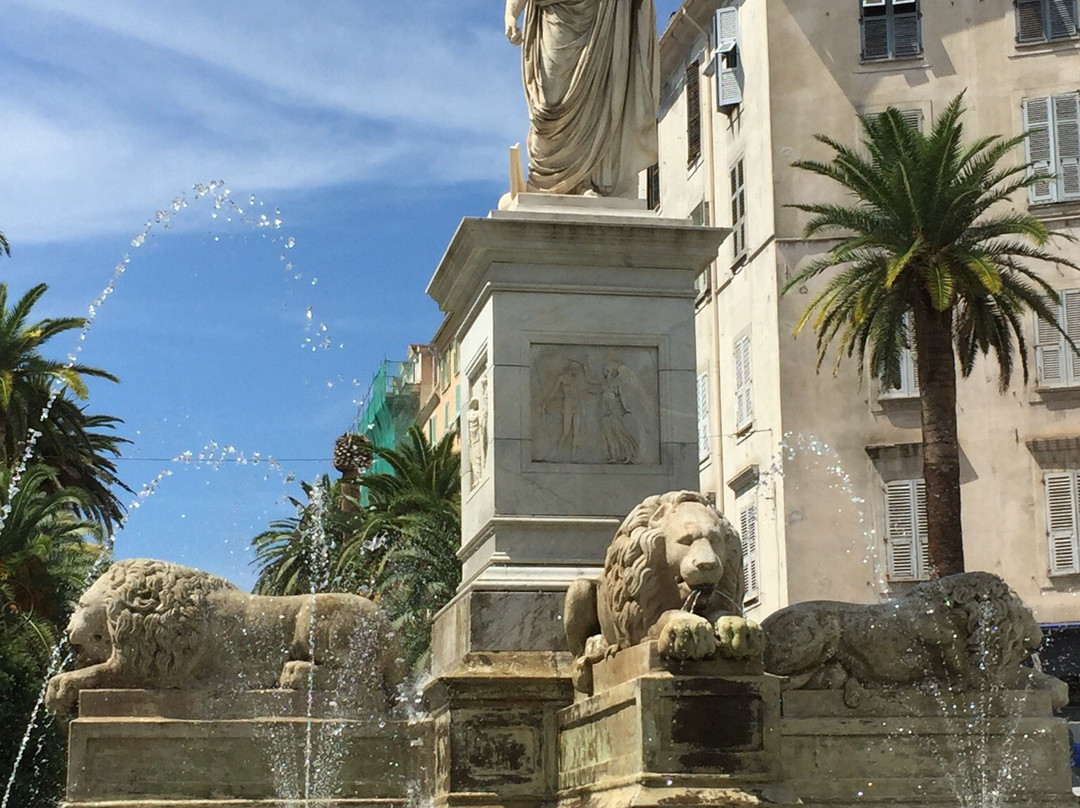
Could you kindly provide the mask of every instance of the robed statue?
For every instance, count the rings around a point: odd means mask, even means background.
[[[528,191],[562,194],[637,197],[639,173],[657,161],[656,119],[659,90],[656,62],[656,26],[654,0],[506,0],[505,20],[506,34],[512,43],[522,45],[523,78],[530,118]]]

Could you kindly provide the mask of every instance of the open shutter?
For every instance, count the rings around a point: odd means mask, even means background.
[[[1063,384],[1065,380],[1063,361],[1064,342],[1060,333],[1055,327],[1036,316],[1035,321],[1036,351],[1036,364],[1039,384],[1045,386]],[[1052,311],[1060,311],[1060,304],[1057,298],[1050,298],[1046,301]]]
[[[752,384],[750,342],[749,336],[744,336],[736,342],[735,353],[736,391],[736,409],[737,421],[736,428],[741,430],[752,422]]]
[[[1050,97],[1024,98],[1023,107],[1024,128],[1027,134],[1026,147],[1027,161],[1033,176],[1046,176],[1053,173],[1054,145],[1054,133],[1051,126],[1051,116]],[[1054,202],[1057,198],[1055,182],[1050,179],[1029,186],[1029,198],[1032,203]]]
[[[709,407],[708,384],[708,374],[698,374],[696,387],[697,399],[697,420],[699,459],[703,460],[709,457],[710,453],[709,428]]]
[[[1077,31],[1076,8],[1076,0],[1047,0],[1047,33],[1050,40],[1069,38],[1075,35]]]
[[[1080,346],[1080,289],[1064,290],[1062,297],[1062,322],[1063,328],[1076,345]],[[1069,375],[1067,381],[1075,385],[1080,379],[1080,355],[1062,339],[1061,351],[1069,357]]]
[[[928,518],[926,508],[926,491],[924,479],[912,480],[915,494],[916,556],[916,575],[919,580],[925,580],[928,576],[927,571],[929,567],[928,536]]]
[[[686,67],[687,131],[687,155],[688,167],[693,167],[701,159],[701,122],[700,99],[700,63],[696,60]]]
[[[1080,93],[1070,93],[1053,97],[1055,138],[1057,150],[1057,165],[1056,170],[1061,199],[1066,200],[1080,199]]]
[[[718,52],[725,53],[735,48],[738,42],[738,9],[733,7],[718,8],[714,16],[714,41]]]
[[[739,104],[742,100],[743,77],[738,42],[738,9],[733,7],[723,7],[715,12],[713,23],[714,29],[713,33],[716,49],[717,69],[715,75],[717,103],[718,109]]]
[[[740,536],[743,558],[745,591],[744,596],[745,601],[755,599],[759,596],[759,569],[757,532],[757,520],[756,505],[751,505],[740,512]]]
[[[1078,477],[1075,472],[1063,472],[1059,473],[1047,473],[1044,478],[1047,509],[1047,520],[1050,562],[1050,573],[1060,575],[1080,572],[1080,555],[1077,551],[1077,487]]]
[[[916,2],[904,3],[898,3],[894,0],[893,13],[893,45],[892,56],[899,58],[913,57],[921,54],[920,23]]]
[[[1045,36],[1042,10],[1044,0],[1016,0],[1016,14],[1017,42],[1022,43],[1039,42],[1044,40]]]
[[[916,503],[914,480],[899,480],[887,483],[885,490],[886,508],[886,536],[888,573],[891,580],[918,580],[918,559]]]

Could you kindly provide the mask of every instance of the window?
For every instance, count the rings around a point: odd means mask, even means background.
[[[434,415],[429,418],[428,425],[428,436],[429,442],[434,443],[436,442],[436,419]]]
[[[660,177],[659,164],[655,163],[646,169],[646,198],[648,210],[658,210],[661,204],[660,197]]]
[[[452,430],[452,424],[450,416],[450,403],[448,401],[444,403],[443,414],[443,436]]]
[[[735,344],[734,353],[735,375],[736,413],[736,431],[741,432],[752,426],[753,416],[751,348],[750,334],[747,334],[738,339]]]
[[[699,204],[694,207],[689,216],[692,223],[699,226],[711,226],[711,216],[710,205],[707,200],[702,200]]]
[[[914,344],[913,317],[909,311],[904,318],[908,338],[907,343],[910,347],[902,349],[899,364],[899,379],[897,385],[889,386],[883,384],[878,398],[915,398],[919,396],[919,388],[917,368],[917,355],[913,348]]]
[[[1080,199],[1080,94],[1074,92],[1060,95],[1029,98],[1023,100],[1023,113],[1029,170],[1033,176],[1046,176],[1046,180],[1038,182],[1028,188],[1031,203],[1048,203]]]
[[[1060,472],[1049,472],[1045,474],[1044,481],[1047,515],[1047,528],[1049,547],[1050,575],[1080,574],[1080,549],[1078,545],[1078,532],[1080,496],[1080,472],[1072,470]]]
[[[732,238],[733,254],[733,264],[745,258],[747,249],[745,179],[744,162],[741,158],[730,168]]]
[[[887,569],[890,580],[899,581],[925,580],[928,576],[927,527],[925,486],[923,479],[894,480],[886,484],[885,493]]]
[[[697,426],[699,457],[700,462],[706,460],[710,454],[708,375],[704,373],[698,375],[696,388],[697,398]]]
[[[756,504],[753,500],[755,494],[751,494],[746,498],[752,500],[749,504],[741,508],[739,512],[741,546],[742,550],[745,591],[744,596],[744,603],[756,602],[760,596],[759,565],[759,556],[757,534],[757,515]]]
[[[1036,365],[1039,386],[1080,386],[1080,354],[1070,348],[1061,332],[1036,316],[1035,321],[1036,349]],[[1057,309],[1058,324],[1076,344],[1080,344],[1080,289],[1061,290],[1058,298],[1048,301],[1051,310]]]
[[[1018,43],[1029,43],[1051,41],[1070,38],[1077,34],[1077,0],[1015,0],[1016,16],[1016,39]]]
[[[461,409],[461,384],[455,384],[454,391],[454,413],[456,417],[460,413]]]
[[[742,100],[744,77],[738,45],[738,9],[733,7],[725,7],[717,10],[714,16],[713,27],[713,40],[715,44],[715,73],[717,108],[722,109],[739,104]]]
[[[696,60],[686,67],[687,130],[687,158],[688,168],[693,168],[701,160],[701,123],[699,74],[700,70],[700,62]]]
[[[862,59],[875,60],[916,57],[922,52],[919,8],[917,0],[861,0]]]

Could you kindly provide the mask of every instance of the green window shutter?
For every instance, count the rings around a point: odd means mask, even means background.
[[[1050,564],[1051,575],[1073,574],[1080,571],[1080,554],[1077,550],[1077,490],[1078,476],[1076,472],[1047,473],[1044,477]]]
[[[1059,385],[1065,382],[1063,358],[1064,341],[1059,331],[1049,323],[1036,316],[1035,321],[1035,343],[1037,376],[1039,384],[1045,386]],[[1046,301],[1051,310],[1059,312],[1058,316],[1060,322],[1060,301],[1056,298],[1051,298]]]
[[[927,530],[925,500],[925,483],[920,480],[898,480],[887,483],[885,487],[885,508],[887,563],[888,575],[891,580],[902,581],[920,580],[925,578],[926,542]]]
[[[888,38],[888,24],[886,16],[868,16],[864,15],[861,22],[863,46],[863,58],[867,60],[881,59],[889,57]]]
[[[1043,13],[1043,6],[1044,0],[1016,0],[1015,4],[1016,16],[1016,40],[1020,43],[1039,42],[1045,40]]]
[[[1069,93],[1053,97],[1054,127],[1057,152],[1057,162],[1056,171],[1061,200],[1071,200],[1080,199],[1080,93]]]
[[[757,518],[756,503],[740,510],[740,536],[743,560],[744,586],[744,601],[756,600],[760,594],[758,541],[757,536]]]
[[[1047,36],[1052,40],[1070,38],[1077,33],[1077,20],[1076,15],[1077,7],[1076,0],[1046,0]]]
[[[696,387],[697,399],[697,420],[699,460],[704,460],[710,456],[709,422],[708,373],[698,374]]]
[[[916,2],[900,3],[893,0],[893,41],[892,56],[896,58],[907,58],[916,56],[921,53],[920,20]]]
[[[1030,173],[1036,177],[1053,174],[1055,160],[1054,133],[1051,124],[1051,111],[1050,96],[1023,99],[1023,116],[1026,138],[1026,155]],[[1057,202],[1056,183],[1048,178],[1029,187],[1029,199],[1033,203]]]

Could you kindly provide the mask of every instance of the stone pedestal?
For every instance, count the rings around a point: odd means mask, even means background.
[[[659,658],[654,643],[644,643],[594,665],[595,695],[581,699],[558,714],[559,786],[557,804],[563,808],[625,808],[631,806],[692,805],[728,806],[794,804],[794,799],[783,783],[780,759],[779,679],[761,672],[760,663],[714,660],[683,664]]]
[[[339,717],[327,696],[319,693],[308,720],[307,693],[279,690],[221,694],[193,691],[94,690],[81,692],[79,716],[70,723],[67,805],[71,808],[180,808],[229,808],[303,806],[305,792],[315,805],[404,807],[409,803],[410,789],[423,755],[407,722],[375,717]]]
[[[557,784],[556,713],[572,701],[573,691],[570,679],[570,654],[505,653],[468,654],[457,668],[432,680],[423,690],[430,717],[424,722],[433,748],[433,766],[423,785],[424,797],[436,808],[448,806],[516,806],[534,808],[552,802]]]
[[[695,278],[714,258],[727,231],[658,217],[637,201],[523,195],[486,219],[463,219],[427,290],[447,315],[445,327],[459,342],[463,412],[462,588],[458,599],[440,616],[454,625],[435,630],[456,639],[437,643],[437,648],[454,649],[450,658],[436,656],[435,669],[449,669],[468,651],[563,649],[561,622],[551,620],[571,579],[598,574],[607,546],[624,515],[646,496],[673,489],[698,487],[694,322]],[[481,591],[507,593],[502,609],[489,610],[473,598]],[[474,632],[481,611],[484,631]]]
[[[1053,718],[1047,691],[949,694],[928,695],[910,689],[885,693],[865,691],[857,709],[845,706],[841,691],[789,691],[783,694],[782,740],[784,769],[791,785],[808,808],[854,808],[858,806],[918,806],[922,808],[954,808],[959,805],[1019,808],[1076,806],[1076,798],[1071,795],[1068,734],[1065,720]]]

